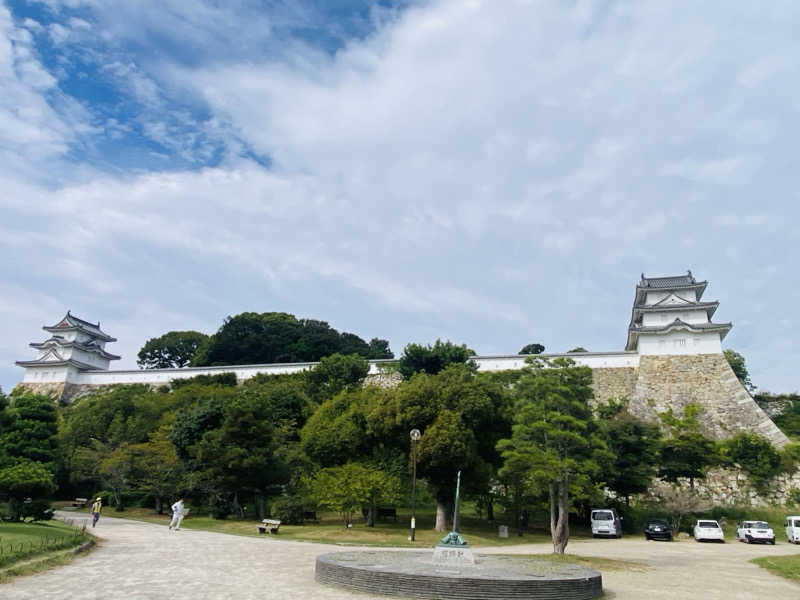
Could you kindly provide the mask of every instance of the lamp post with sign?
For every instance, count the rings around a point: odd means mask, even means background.
[[[417,460],[416,455],[416,445],[421,436],[421,434],[419,430],[415,428],[410,431],[410,436],[412,444],[412,508],[410,532],[409,541],[415,541],[415,530],[416,526],[415,513],[416,469],[416,464]]]

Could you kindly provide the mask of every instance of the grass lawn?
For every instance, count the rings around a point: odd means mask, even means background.
[[[513,555],[539,560],[544,560],[552,562],[562,562],[576,564],[601,571],[647,571],[647,565],[633,561],[606,558],[602,557],[587,557],[570,554],[559,555],[555,554],[536,554],[534,555]]]
[[[322,520],[317,524],[308,523],[300,526],[281,525],[278,537],[284,539],[335,544],[395,547],[414,547],[423,548],[435,546],[444,534],[433,531],[434,517],[432,512],[428,514],[418,512],[415,542],[408,541],[410,515],[400,512],[396,523],[390,520],[378,522],[374,528],[367,527],[362,521],[355,522],[351,528],[345,529],[336,513],[318,513]],[[497,525],[490,525],[485,521],[474,517],[462,516],[461,533],[471,546],[500,546],[552,541],[548,533],[528,533],[520,537],[509,531],[509,538],[499,538]],[[229,534],[255,537],[260,535],[255,528],[258,522],[256,518],[218,520],[202,515],[191,514],[182,522],[182,528],[203,530]],[[158,515],[150,508],[129,508],[122,512],[116,512],[111,508],[104,508],[103,516],[139,520],[168,526],[170,515]],[[588,532],[579,530],[570,536],[574,539],[589,537]]]
[[[21,562],[26,562],[43,557],[47,557],[78,546],[91,539],[87,534],[63,522],[52,520],[52,521],[33,523],[18,523],[0,522],[0,580],[5,572]]]
[[[770,557],[763,557],[752,559],[751,562],[766,569],[772,573],[778,575],[795,582],[800,583],[800,554],[794,555]]]

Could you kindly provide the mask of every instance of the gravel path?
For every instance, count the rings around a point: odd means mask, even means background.
[[[194,530],[169,531],[163,526],[103,516],[94,532],[104,540],[98,549],[68,565],[34,576],[19,578],[0,587],[0,597],[4,600],[124,599],[128,600],[272,599],[297,599],[362,600],[368,597],[316,584],[314,580],[314,561],[318,554],[337,550],[335,546],[261,538],[248,538]],[[649,565],[646,571],[608,571],[603,573],[606,598],[646,600],[671,599],[725,600],[743,598],[800,599],[800,585],[787,582],[747,562],[753,556],[800,554],[800,547],[781,543],[775,546],[752,546],[731,542],[722,545],[687,542],[662,543],[629,538],[621,540],[588,540],[569,543],[568,552],[584,555],[633,560]],[[536,544],[512,547],[479,549],[488,553],[543,553],[552,549],[549,545]]]

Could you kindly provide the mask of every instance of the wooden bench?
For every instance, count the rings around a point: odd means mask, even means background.
[[[282,522],[278,520],[264,519],[257,527],[259,533],[262,534],[268,533],[273,534],[277,534],[281,523]]]
[[[88,504],[89,500],[88,498],[75,498],[72,502],[72,506],[78,508],[82,508],[84,507]]]

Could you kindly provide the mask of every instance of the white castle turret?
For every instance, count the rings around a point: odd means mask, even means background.
[[[628,335],[626,350],[636,351],[641,355],[679,355],[716,354],[722,352],[721,341],[733,327],[731,323],[712,323],[711,318],[719,305],[718,301],[706,302],[700,301],[707,285],[707,281],[697,282],[690,271],[686,275],[654,278],[646,278],[643,273],[637,286]]]
[[[111,360],[119,360],[119,356],[110,353],[105,350],[106,343],[117,340],[100,330],[100,323],[94,324],[74,316],[69,312],[55,325],[42,327],[52,336],[43,342],[28,344],[39,352],[36,360],[16,361],[17,365],[25,368],[24,383],[66,382],[79,372],[107,370]]]

